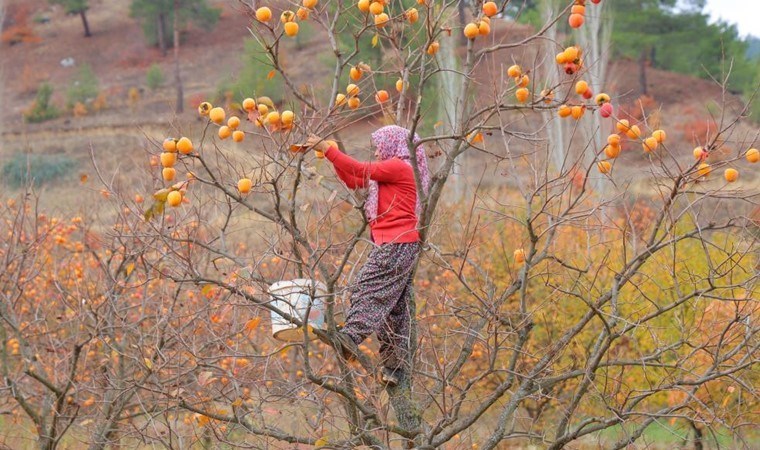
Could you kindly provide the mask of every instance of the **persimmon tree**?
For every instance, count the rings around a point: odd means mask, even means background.
[[[149,379],[165,345],[170,343],[161,329],[180,298],[176,290],[166,291],[166,284],[149,276],[140,260],[147,256],[145,243],[122,236],[131,223],[123,213],[112,224],[112,234],[94,230],[94,224],[78,216],[63,220],[39,212],[34,194],[30,190],[18,199],[11,198],[3,208],[2,274],[0,278],[3,300],[0,310],[2,347],[0,351],[3,396],[0,409],[12,419],[5,422],[4,439],[19,439],[34,435],[39,448],[56,448],[68,433],[89,444],[90,449],[104,448],[131,436],[135,431],[126,427],[133,418],[155,413],[160,401],[150,400]],[[21,424],[18,432],[12,431],[11,423]]]
[[[697,150],[685,149],[674,133],[616,115],[617,92],[604,93],[588,76],[601,53],[576,44],[577,32],[556,33],[558,23],[591,24],[599,2],[569,2],[547,16],[544,27],[518,35],[496,15],[507,2],[479,4],[459,26],[459,2],[322,2],[306,0],[298,7],[259,3],[249,10],[252,36],[259,41],[272,71],[286,86],[283,104],[275,105],[263,91],[239,99],[240,111],[200,104],[203,126],[180,124],[170,139],[147,142],[145,187],[121,187],[95,162],[109,198],[102,202],[114,222],[98,232],[100,248],[89,252],[101,317],[86,311],[72,315],[68,343],[97,342],[109,376],[87,376],[86,363],[74,364],[71,345],[58,344],[63,360],[82,371],[45,385],[28,372],[28,355],[2,375],[6,380],[51,403],[65,387],[93,396],[92,404],[53,416],[85,431],[92,448],[129,439],[172,447],[192,444],[285,447],[294,443],[323,448],[494,448],[523,441],[553,449],[600,439],[602,448],[622,448],[648,439],[646,429],[662,423],[685,428],[701,446],[711,433],[729,436],[737,446],[749,446],[757,407],[757,228],[747,217],[758,193],[748,184],[760,155],[741,124],[747,108],[732,116],[726,108],[714,120],[715,130]],[[378,125],[395,123],[419,133],[430,160],[433,176],[419,221],[425,252],[416,269],[411,371],[397,387],[385,389],[376,382],[375,341],[366,340],[360,361],[348,364],[314,335],[330,340],[345,313],[356,273],[370,247],[362,194],[342,185],[319,155],[292,147],[314,132],[361,159],[370,158],[365,137],[356,138],[351,130],[365,119]],[[324,86],[301,90],[296,72],[283,62],[300,27],[308,21],[330,45],[331,69]],[[314,328],[308,319],[277,308],[268,290],[274,282],[298,278],[314,280],[310,295],[324,301],[325,327]],[[47,334],[15,331],[5,319],[24,312],[15,307],[4,314],[5,350],[33,355]],[[297,342],[271,339],[270,315],[282,315],[301,331]],[[35,410],[6,394],[4,406],[36,423]],[[454,174],[464,179],[469,188],[450,203]],[[420,187],[415,151],[410,153]]]

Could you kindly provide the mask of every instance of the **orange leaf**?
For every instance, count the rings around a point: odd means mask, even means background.
[[[268,80],[273,78],[275,76],[276,72],[277,71],[273,69],[268,73],[267,78]]]
[[[246,322],[245,327],[246,332],[250,333],[251,332],[258,326],[261,320],[261,318],[259,317],[255,317]]]

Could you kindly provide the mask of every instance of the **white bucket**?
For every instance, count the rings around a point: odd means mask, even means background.
[[[309,336],[315,338],[310,328],[324,328],[324,305],[323,298],[327,291],[326,286],[320,282],[314,282],[309,279],[296,279],[287,281],[280,281],[270,286],[268,292],[270,293],[272,306],[294,317],[297,317],[306,322],[305,313],[309,311],[308,323],[309,327]],[[302,328],[292,323],[273,310],[271,314],[273,338],[288,342],[295,342],[303,339],[303,332]],[[310,295],[313,283],[316,298],[312,299]]]

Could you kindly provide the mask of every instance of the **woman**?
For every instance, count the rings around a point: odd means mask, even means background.
[[[370,135],[376,161],[364,163],[355,160],[316,136],[310,136],[307,146],[321,152],[332,163],[339,178],[351,189],[369,188],[369,195],[364,207],[371,230],[371,238],[376,245],[359,273],[357,282],[351,296],[351,304],[345,324],[338,332],[336,347],[348,360],[358,353],[358,344],[375,331],[380,343],[380,355],[383,365],[379,379],[388,385],[395,386],[403,375],[408,355],[411,312],[409,306],[413,288],[412,272],[420,252],[418,225],[420,206],[408,145],[409,130],[392,124],[379,129]],[[416,150],[417,162],[422,186],[426,195],[429,185],[429,174],[425,152],[421,145]],[[420,141],[416,134],[413,141]]]

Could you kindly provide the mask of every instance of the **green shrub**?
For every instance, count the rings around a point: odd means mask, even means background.
[[[268,75],[273,68],[263,48],[254,39],[250,39],[245,42],[244,65],[238,76],[237,80],[222,83],[218,90],[218,99],[223,99],[225,92],[232,90],[233,98],[240,99],[251,96],[269,96],[274,103],[281,103],[284,98],[285,85],[281,75],[277,74],[270,79]]]
[[[89,65],[86,64],[81,66],[77,75],[67,92],[67,108],[72,108],[75,104],[80,103],[85,104],[89,101],[91,101],[97,97],[99,92],[99,82],[94,73]]]
[[[160,66],[156,64],[151,65],[146,74],[146,80],[148,87],[151,91],[154,91],[163,85],[165,78]]]
[[[303,50],[308,43],[316,36],[316,31],[314,27],[310,22],[306,21],[302,21],[300,24],[299,31],[295,38],[294,43],[295,49],[299,51]]]
[[[53,92],[53,87],[48,83],[42,83],[38,89],[35,100],[29,110],[24,113],[24,117],[27,122],[33,123],[37,123],[58,118],[59,112],[54,106],[49,103]]]
[[[50,18],[46,15],[39,12],[35,13],[35,14],[32,19],[34,23],[39,24],[45,24],[50,22]]]
[[[61,155],[29,154],[19,153],[13,156],[9,161],[5,163],[2,169],[3,178],[8,185],[15,188],[19,188],[28,184],[30,180],[37,186],[64,178],[68,174],[76,167],[76,162],[68,156]]]
[[[745,89],[744,96],[744,100],[749,103],[749,110],[750,114],[749,119],[756,124],[760,124],[760,69],[758,72],[754,82],[752,83],[752,87]]]

